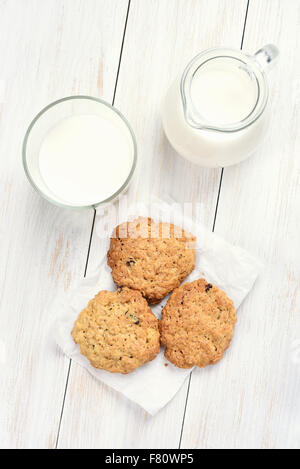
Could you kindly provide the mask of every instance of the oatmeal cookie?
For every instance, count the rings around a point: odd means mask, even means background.
[[[225,350],[229,347],[233,334],[236,321],[236,312],[232,300],[227,297],[225,293],[204,279],[200,279],[181,286],[174,291],[162,311],[162,318],[160,322],[161,342],[165,347],[165,357],[175,365],[181,368],[189,368],[195,366],[202,367],[216,363],[223,357]]]
[[[110,247],[107,256],[108,264],[112,271],[113,279],[118,286],[124,286],[139,290],[149,303],[157,303],[181,283],[191,272],[194,268],[196,255],[195,248],[196,239],[193,235],[170,223],[156,223],[150,218],[141,217],[131,222],[123,223],[116,228],[110,243]]]
[[[154,359],[160,350],[158,321],[140,292],[125,288],[112,292],[104,290],[99,292],[93,299],[89,301],[88,305],[80,314],[73,327],[72,336],[75,342],[80,345],[80,352],[87,357],[93,367],[113,372],[125,374],[133,371],[142,365]]]

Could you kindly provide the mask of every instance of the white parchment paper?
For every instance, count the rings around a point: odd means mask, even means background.
[[[112,387],[153,415],[166,405],[176,394],[191,371],[177,368],[170,363],[166,366],[167,361],[164,357],[163,351],[151,362],[127,375],[115,374],[93,368],[85,357],[80,354],[79,346],[74,343],[71,334],[72,327],[80,311],[85,308],[89,300],[99,291],[104,289],[115,290],[115,286],[109,269],[106,263],[106,254],[109,244],[109,238],[103,249],[103,256],[96,271],[84,279],[79,280],[77,284],[68,294],[57,299],[55,308],[58,313],[54,329],[55,339],[65,354],[73,360],[84,367],[98,380]],[[262,267],[261,263],[246,251],[231,245],[199,224],[195,226],[195,222],[185,216],[184,228],[189,229],[197,236],[197,257],[195,269],[185,281],[191,281],[203,277],[209,282],[213,283],[226,292],[233,300],[237,309],[250,291]],[[163,221],[170,221],[170,210],[165,205],[161,204],[164,208],[159,218]],[[158,318],[167,299],[167,297],[160,304],[151,308]],[[147,217],[149,213],[135,213],[134,217],[142,214]],[[127,219],[134,218],[127,215]]]

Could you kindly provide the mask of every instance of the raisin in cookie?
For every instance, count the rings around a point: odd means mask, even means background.
[[[231,341],[236,321],[236,312],[232,300],[227,297],[225,293],[202,278],[193,282],[186,283],[175,290],[162,311],[162,318],[160,322],[161,342],[165,347],[165,357],[175,365],[181,368],[189,368],[194,366],[203,367],[218,362],[223,356]]]
[[[112,270],[113,279],[118,286],[124,286],[139,290],[146,299],[152,304],[157,303],[181,283],[191,272],[194,268],[196,255],[195,248],[196,237],[171,223],[157,223],[150,219],[141,217],[131,222],[123,223],[117,227],[111,240],[107,257],[109,266]]]
[[[158,321],[145,300],[139,292],[125,288],[113,292],[102,290],[89,302],[87,307],[80,313],[72,331],[74,342],[80,345],[80,352],[87,357],[93,367],[113,372],[125,374],[133,371],[142,365],[154,359],[160,350]]]

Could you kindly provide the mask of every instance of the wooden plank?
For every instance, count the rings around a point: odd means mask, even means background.
[[[44,106],[55,99],[72,94],[89,94],[112,99],[120,52],[127,3],[114,0],[25,0],[12,0],[0,3],[0,48],[1,64],[0,81],[5,84],[0,106],[0,255],[1,260],[0,281],[0,368],[1,372],[0,391],[0,446],[12,448],[51,448],[55,446],[69,362],[55,346],[50,330],[49,305],[57,294],[70,287],[76,277],[83,275],[84,271],[93,217],[93,211],[80,212],[66,211],[52,206],[38,196],[29,185],[24,175],[21,162],[21,144],[27,126],[36,113]]]
[[[233,345],[223,361],[217,366],[194,373],[188,403],[182,442],[183,448],[299,448],[300,436],[299,418],[300,412],[300,372],[299,365],[300,323],[299,319],[300,301],[299,283],[300,273],[299,238],[300,226],[299,210],[300,202],[300,141],[299,137],[300,115],[299,54],[300,4],[299,0],[284,2],[277,0],[250,0],[250,4],[243,50],[253,53],[265,43],[276,43],[281,51],[280,60],[270,73],[270,132],[267,140],[253,158],[235,167],[225,169],[216,225],[216,232],[260,257],[265,263],[265,269],[254,290],[238,312],[239,320]]]
[[[207,1],[197,0],[154,0],[142,1],[132,0],[130,9],[116,97],[116,106],[127,116],[135,131],[138,143],[139,163],[136,179],[129,193],[129,200],[147,198],[151,192],[162,197],[167,193],[180,202],[201,201],[203,222],[212,227],[220,175],[220,171],[200,169],[184,161],[170,148],[163,135],[160,119],[160,107],[163,96],[174,77],[182,71],[187,61],[203,49],[223,43],[239,47],[241,39],[246,8],[246,1],[241,2],[212,0],[207,8]],[[77,365],[72,364],[60,435],[59,448],[178,448],[187,389],[187,382],[171,403],[156,416],[152,418],[136,406],[105,386],[98,383]],[[94,235],[89,264],[90,271],[96,266],[101,255],[101,242]]]

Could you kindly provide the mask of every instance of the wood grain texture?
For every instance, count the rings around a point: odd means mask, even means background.
[[[216,225],[216,232],[260,257],[265,262],[265,269],[253,291],[238,312],[238,324],[234,341],[224,360],[215,367],[197,371],[193,374],[183,434],[182,448],[300,448],[300,322],[300,293],[299,289],[300,267],[299,243],[300,223],[299,209],[300,203],[300,141],[299,137],[300,115],[300,59],[299,54],[300,4],[298,0],[283,2],[279,0],[250,0],[244,43],[244,49],[252,53],[266,43],[276,43],[281,51],[280,59],[269,75],[271,92],[269,101],[271,114],[268,140],[251,159],[235,167],[225,168]]]
[[[0,51],[1,61],[0,82],[5,85],[0,101],[0,243],[0,368],[1,372],[0,389],[0,446],[7,448],[53,448],[56,441],[69,362],[55,347],[50,328],[53,319],[50,315],[49,306],[58,292],[68,289],[76,277],[83,275],[85,266],[93,216],[92,211],[80,212],[66,211],[53,207],[37,195],[26,180],[21,163],[21,146],[26,127],[37,112],[48,103],[63,96],[80,93],[102,96],[111,101],[117,71],[127,3],[109,0],[53,0],[49,1],[29,0],[0,1]]]
[[[201,50],[221,44],[240,47],[247,1],[236,2],[232,0],[211,0],[207,8],[207,2],[200,0],[149,0],[145,1],[133,0],[130,8],[115,103],[118,108],[127,116],[133,127],[137,137],[139,162],[136,178],[129,192],[129,200],[148,199],[150,192],[163,197],[166,193],[181,202],[201,202],[202,221],[212,228],[219,183],[220,171],[201,169],[185,161],[170,148],[164,137],[160,120],[160,108],[162,99],[173,78],[182,71],[186,63]],[[153,418],[118,394],[90,377],[87,371],[72,363],[59,440],[59,448],[178,448],[187,390],[187,382],[170,404]],[[100,260],[102,242],[94,235],[91,250],[88,270],[92,270]]]
[[[57,293],[68,289],[84,271],[93,216],[91,212],[70,212],[53,207],[37,196],[26,180],[20,163],[22,139],[29,121],[44,105],[62,96],[81,93],[102,96],[110,102],[113,98],[127,9],[127,0],[0,0],[0,53],[2,65],[0,75],[0,369],[0,446],[7,448],[53,448],[56,442],[65,389],[66,393],[59,438],[59,448],[178,448],[187,392],[187,382],[170,404],[153,418],[114,391],[98,382],[79,366],[72,364],[67,390],[66,385],[69,362],[54,345],[50,329],[52,321],[49,306]],[[299,138],[300,64],[299,54],[300,0],[250,0],[243,49],[252,53],[265,43],[275,42],[281,50],[280,60],[270,75],[271,93],[270,97],[271,113],[269,138],[252,159],[224,171],[216,222],[216,232],[260,257],[267,265],[253,291],[239,310],[236,334],[231,348],[218,365],[193,372],[180,446],[187,448],[299,448],[300,436],[300,311],[299,278],[300,187]],[[220,171],[202,169],[186,162],[173,152],[164,138],[160,121],[161,100],[171,81],[191,57],[201,50],[216,45],[240,46],[247,1],[209,0],[188,0],[132,0],[122,56],[115,104],[130,120],[137,136],[139,151],[137,176],[129,192],[130,201],[149,197],[150,192],[163,198],[166,193],[178,201],[197,201],[202,203],[201,213],[205,225],[212,227],[217,197]],[[88,269],[93,270],[101,254],[101,241],[94,235]]]

